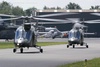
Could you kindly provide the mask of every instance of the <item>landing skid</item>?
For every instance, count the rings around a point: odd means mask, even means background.
[[[71,44],[67,45],[67,47],[68,49],[71,45],[74,49],[75,48],[75,44],[73,44],[69,45]],[[85,48],[89,48],[90,47],[86,44],[88,43],[84,43],[81,45],[80,43],[80,47],[81,46],[85,45],[87,47]]]
[[[43,49],[39,46],[35,45],[34,47],[40,51],[42,53],[43,53]],[[13,54],[14,53],[16,52],[18,48],[16,46],[13,50]],[[20,53],[23,53],[23,47],[20,47]],[[28,48],[29,48],[29,47],[28,46]]]

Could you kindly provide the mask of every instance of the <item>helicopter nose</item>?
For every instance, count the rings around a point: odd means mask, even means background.
[[[23,38],[19,38],[21,39],[18,39],[18,43],[22,43],[23,42]]]
[[[76,39],[78,38],[72,38],[69,40],[74,41],[78,40]]]
[[[71,38],[71,41],[74,41],[75,39],[76,38]]]

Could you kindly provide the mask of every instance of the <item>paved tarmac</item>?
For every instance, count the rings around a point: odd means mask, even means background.
[[[73,62],[80,61],[84,61],[86,59],[88,60],[93,58],[100,57],[100,38],[86,38],[85,40],[89,46],[89,48],[85,48],[85,46],[75,46],[77,47],[73,49],[72,47],[68,48],[66,48],[66,44],[62,45],[48,46],[46,46],[42,47],[44,51],[43,53],[39,53],[39,50],[38,50],[34,48],[30,48],[29,50],[25,48],[24,51],[25,52],[21,54],[18,49],[17,53],[13,53],[12,50],[13,49],[0,49],[0,67],[56,67],[60,65]],[[62,40],[66,42],[67,39],[60,39],[58,38],[53,40],[51,39],[46,40],[48,39],[38,39],[38,41],[51,41],[49,42],[54,41],[58,41],[58,40],[62,41]]]

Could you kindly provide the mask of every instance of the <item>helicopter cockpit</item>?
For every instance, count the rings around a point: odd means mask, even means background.
[[[32,34],[30,30],[29,31],[25,31],[24,29],[19,30],[21,29],[17,30],[16,31],[15,36],[15,40],[18,40],[19,39],[23,41],[25,40],[30,41],[31,40],[31,36]]]
[[[69,38],[75,38],[80,39],[81,38],[81,34],[80,31],[76,30],[71,30],[69,33],[68,39]]]

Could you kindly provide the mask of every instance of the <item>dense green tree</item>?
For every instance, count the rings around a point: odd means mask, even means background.
[[[25,14],[29,16],[31,16],[31,15],[33,12],[34,11],[37,9],[35,7],[31,7],[33,8],[30,8],[26,10],[25,9]]]
[[[58,7],[50,7],[44,6],[43,9],[54,9],[52,10],[56,9],[58,10],[61,9],[63,8],[56,6]]]
[[[54,7],[52,7],[48,9],[53,9],[53,10],[57,8]]]
[[[9,5],[11,4],[5,1],[4,0],[1,4],[0,2],[0,14],[10,14],[11,16],[11,14],[19,16],[25,15],[24,11],[23,10],[23,9],[18,6],[14,7],[11,5]]]
[[[70,2],[66,7],[66,9],[82,9],[78,4],[74,3],[72,3]]]
[[[46,6],[44,6],[43,9],[45,10],[46,9],[50,9]]]
[[[91,8],[91,10],[94,9],[100,9],[100,6],[96,5],[98,6],[91,6],[90,10]]]
[[[5,14],[12,14],[12,7],[8,2],[2,1],[4,2],[0,3],[0,13]]]
[[[58,10],[63,8],[57,6],[56,10],[57,9]]]
[[[23,9],[18,6],[14,7],[12,7],[12,14],[19,16],[22,16],[26,14],[24,12]]]

